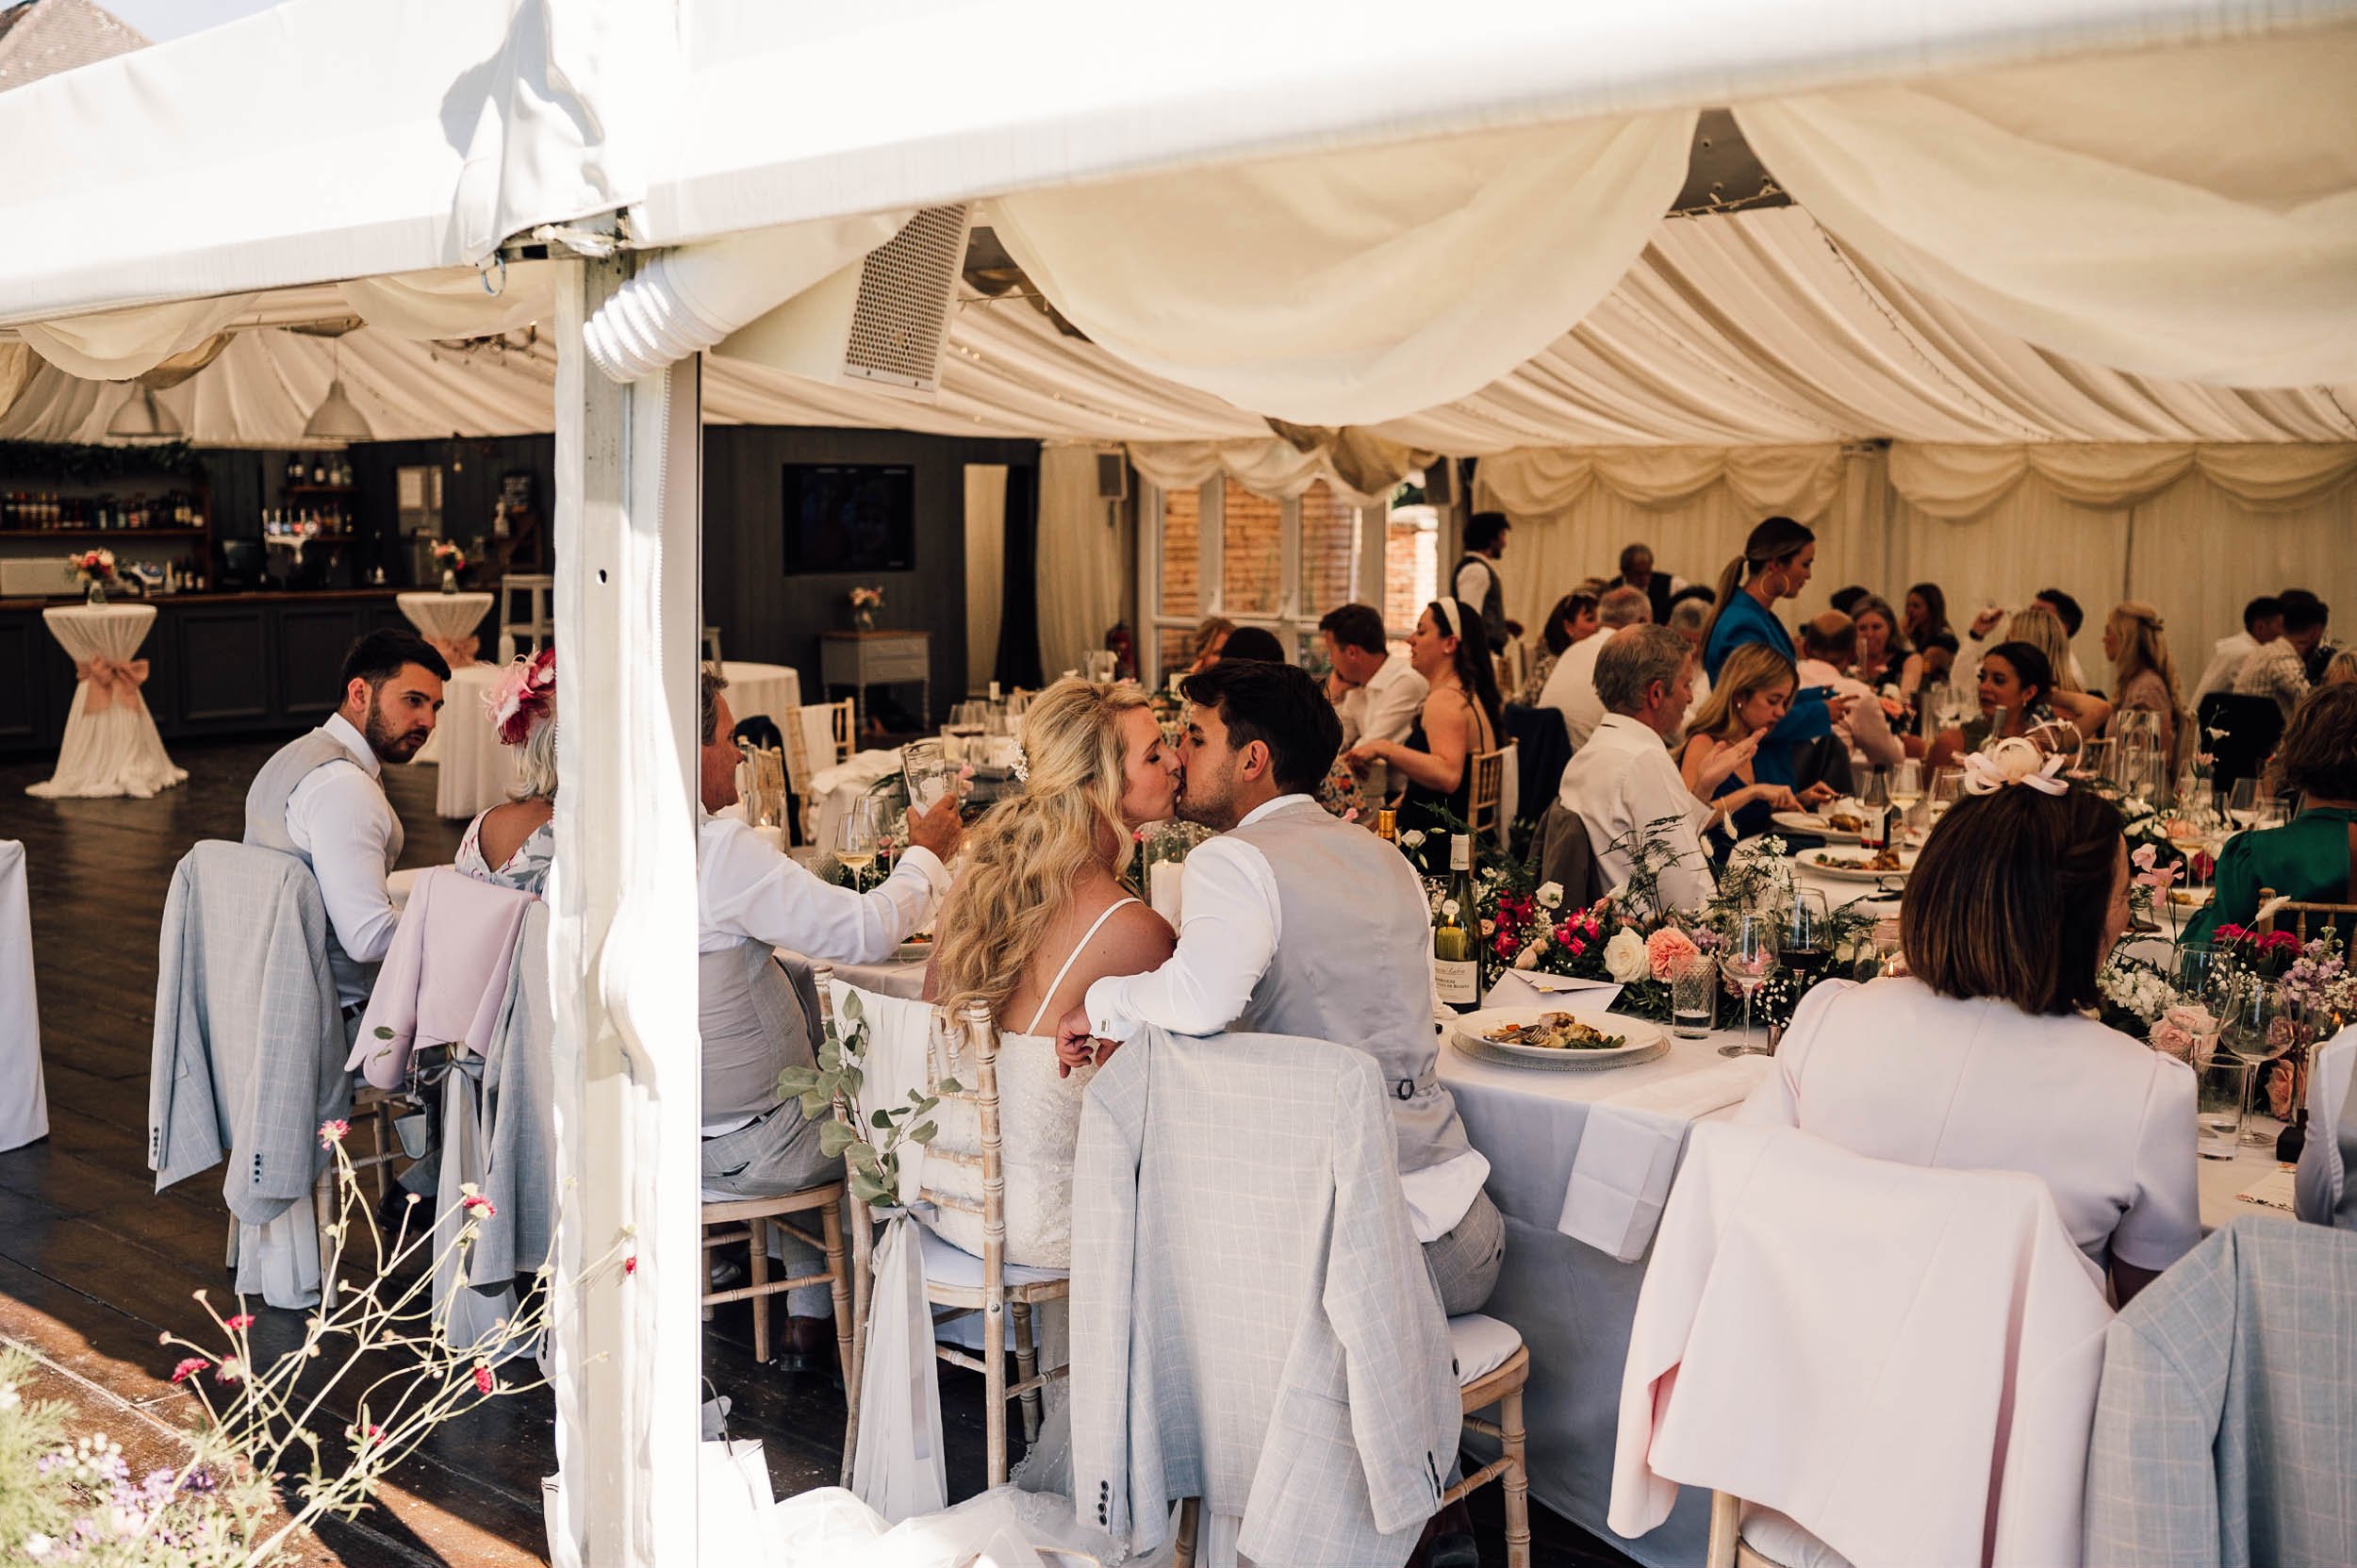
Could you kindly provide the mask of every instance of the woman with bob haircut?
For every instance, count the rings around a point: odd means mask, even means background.
[[[2313,689],[2294,712],[2274,758],[2282,790],[2300,795],[2299,815],[2284,826],[2243,832],[2229,841],[2218,858],[2216,896],[2186,931],[2185,943],[2207,943],[2220,924],[2250,925],[2256,916],[2262,887],[2301,902],[2352,903],[2352,876],[2357,874],[2357,685],[2338,684]],[[2345,937],[2352,922],[2339,921]]]
[[[1870,1157],[1932,1167],[2025,1171],[2046,1180],[2067,1230],[2094,1263],[2107,1268],[2119,1304],[2200,1240],[2195,1154],[2196,1078],[2189,1066],[2085,1015],[2100,1001],[2096,974],[2130,919],[2130,866],[2118,810],[2102,798],[2043,774],[2003,784],[2005,760],[1975,756],[1966,763],[1970,794],[1948,812],[1926,844],[1903,895],[1901,938],[1907,972],[1864,982],[1823,982],[1802,999],[1766,1078],[1742,1108],[1741,1120],[1791,1126]]]

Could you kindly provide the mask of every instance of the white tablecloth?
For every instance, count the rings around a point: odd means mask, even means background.
[[[479,643],[476,630],[493,604],[493,595],[482,592],[442,593],[438,591],[413,591],[397,594],[395,602],[406,619],[442,653],[454,671],[477,661]],[[440,763],[443,738],[439,726],[409,762],[411,766]]]
[[[486,664],[454,670],[446,687],[445,705],[437,720],[437,733],[441,738],[436,805],[438,817],[463,820],[506,799],[508,786],[513,782],[517,751],[502,745],[484,703],[502,670],[500,666]]]
[[[137,685],[145,679],[144,662],[135,658],[155,619],[156,607],[145,604],[55,607],[45,611],[42,619],[81,672],[65,727],[57,771],[49,781],[28,786],[27,794],[43,798],[150,797],[187,779],[187,772],[172,763]]]
[[[0,839],[0,1151],[15,1148],[45,1136],[49,1129],[41,1064],[25,852],[22,843]]]
[[[746,661],[722,661],[721,673],[728,683],[725,701],[737,721],[757,716],[766,717],[783,729],[787,712],[801,705],[799,671],[789,667]]]

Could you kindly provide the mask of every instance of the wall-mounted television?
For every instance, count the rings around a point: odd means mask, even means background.
[[[787,576],[908,570],[915,568],[914,470],[907,465],[788,464],[783,466],[783,569]]]

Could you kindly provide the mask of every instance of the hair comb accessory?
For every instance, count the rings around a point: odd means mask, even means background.
[[[1969,793],[1984,796],[2011,785],[2022,784],[2048,795],[2058,797],[2069,793],[2069,780],[2060,776],[2068,759],[2059,754],[2049,755],[2026,739],[2016,737],[2003,739],[1987,750],[1963,758],[1963,787]]]
[[[483,701],[503,745],[523,744],[542,717],[553,708],[555,678],[555,657],[552,646],[509,663],[501,672]]]

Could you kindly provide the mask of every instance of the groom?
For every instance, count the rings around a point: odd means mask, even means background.
[[[1432,1275],[1450,1316],[1475,1311],[1491,1295],[1503,1256],[1503,1220],[1482,1189],[1489,1163],[1471,1147],[1449,1093],[1437,1082],[1429,917],[1419,880],[1397,850],[1364,829],[1329,816],[1312,797],[1340,748],[1340,723],[1317,683],[1287,664],[1224,661],[1187,678],[1180,816],[1221,832],[1188,855],[1182,876],[1183,924],[1174,956],[1151,973],[1099,979],[1059,1028],[1059,1055],[1067,1068],[1108,1055],[1145,1024],[1189,1035],[1238,1030],[1298,1035],[1354,1046],[1375,1056],[1387,1081],[1405,1195]]]

